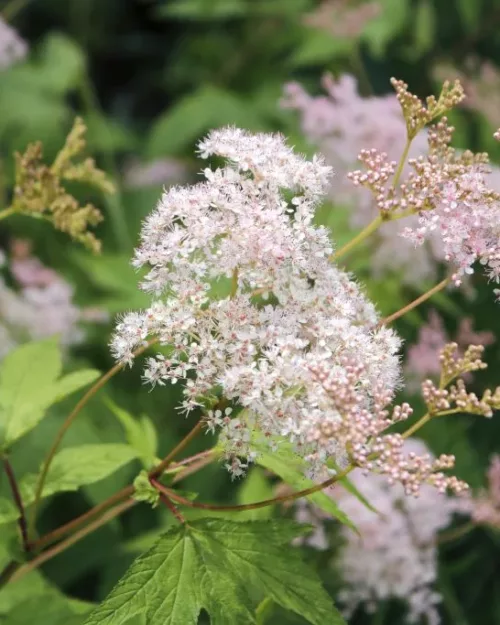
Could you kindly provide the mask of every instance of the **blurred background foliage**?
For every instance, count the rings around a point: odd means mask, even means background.
[[[11,239],[21,236],[32,240],[34,252],[45,264],[61,273],[75,289],[76,302],[108,311],[109,322],[88,327],[85,341],[72,348],[65,365],[69,371],[84,365],[106,370],[112,365],[107,346],[115,314],[139,307],[147,300],[137,288],[138,277],[128,263],[142,222],[158,200],[165,180],[133,181],[132,170],[167,158],[172,168],[172,181],[195,179],[200,166],[193,157],[194,143],[210,128],[231,124],[254,130],[283,131],[300,150],[311,153],[295,114],[278,106],[285,82],[299,80],[312,94],[321,92],[320,79],[324,72],[355,74],[364,95],[389,93],[391,76],[403,78],[420,97],[439,91],[435,69],[446,64],[475,79],[482,61],[500,65],[500,0],[379,0],[375,13],[357,29],[334,17],[346,11],[367,10],[368,3],[343,0],[326,3],[313,0],[6,0],[0,3],[2,17],[17,30],[30,47],[26,60],[0,73],[0,198],[7,203],[13,188],[13,151],[24,150],[29,141],[41,140],[48,160],[59,150],[76,114],[82,116],[88,126],[88,150],[119,187],[116,195],[91,198],[106,214],[97,234],[103,241],[103,254],[94,257],[42,223],[20,217],[1,223],[0,246],[6,249]],[[64,591],[83,600],[96,601],[103,598],[134,556],[151,543],[157,528],[171,522],[163,511],[137,507],[45,565],[44,573]],[[443,622],[458,625],[493,625],[500,622],[500,535],[477,529],[472,535],[443,548],[439,590],[444,595]],[[162,456],[192,425],[178,417],[175,407],[179,394],[175,387],[160,387],[153,393],[141,385],[139,367],[123,372],[91,403],[70,430],[64,444],[124,440],[123,427],[103,398],[108,397],[134,416],[147,415],[159,430],[158,455]],[[457,417],[454,421],[435,421],[423,434],[435,452],[456,453],[459,477],[480,488],[491,453],[500,451],[500,422]],[[489,286],[478,277],[473,301],[459,293],[440,297],[396,325],[410,344],[430,308],[438,308],[452,337],[461,316],[474,317],[477,328],[499,332],[500,317]],[[273,484],[261,470],[253,469],[248,480],[232,483],[222,468],[213,465],[186,481],[185,489],[201,491],[203,501],[254,501],[268,496]],[[131,481],[135,473],[125,469],[79,494],[59,496],[43,513],[40,529],[52,529]],[[376,281],[369,276],[369,247],[348,266],[360,273],[382,313],[391,313],[419,293],[402,282],[395,259],[394,274]],[[490,138],[494,129],[484,110],[461,109],[453,115],[457,146],[489,151],[493,161],[500,164],[500,148]],[[37,468],[55,432],[75,400],[69,399],[53,408],[51,415],[14,452],[13,462],[20,473]],[[352,623],[362,625],[399,624],[399,607],[390,604],[373,615],[357,614]],[[321,219],[332,228],[335,240],[346,241],[351,234],[343,210],[323,209]],[[486,351],[490,368],[476,379],[479,388],[499,382],[500,345],[499,341]],[[323,554],[311,551],[307,556],[316,563],[333,593],[338,586]],[[268,622],[284,625],[302,622],[277,611]],[[500,87],[492,85],[484,97],[491,103],[500,102]],[[208,444],[203,438],[191,447],[193,452]]]

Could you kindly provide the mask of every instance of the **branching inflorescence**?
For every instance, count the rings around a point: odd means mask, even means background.
[[[367,300],[351,276],[332,263],[333,253],[326,229],[313,224],[314,213],[328,187],[331,171],[319,156],[308,161],[294,153],[279,135],[251,134],[231,127],[213,132],[198,146],[201,158],[222,157],[223,167],[204,170],[205,182],[167,191],[143,227],[141,245],[136,252],[134,266],[149,268],[141,287],[154,296],[147,311],[127,314],[119,323],[111,347],[118,361],[131,364],[133,351],[153,335],[166,349],[148,361],[143,379],[152,385],[185,380],[182,410],[187,413],[198,407],[210,409],[210,398],[223,396],[232,405],[223,412],[208,410],[205,423],[211,431],[218,430],[231,474],[240,475],[257,454],[252,444],[258,436],[272,447],[278,438],[285,438],[308,463],[312,474],[322,474],[332,457],[340,467],[355,466],[387,476],[390,483],[401,482],[407,494],[418,495],[422,483],[432,484],[441,492],[451,489],[460,494],[467,485],[442,471],[453,467],[454,457],[443,455],[432,462],[403,452],[404,436],[387,430],[413,413],[408,404],[389,408],[400,382],[399,337],[379,320],[374,306]],[[395,212],[434,210],[441,200],[437,197],[446,181],[464,180],[472,171],[479,176],[485,157],[457,156],[447,146],[449,131],[444,121],[428,133],[430,156],[409,162],[414,170],[403,185],[397,185],[407,150],[399,165],[384,165],[386,156],[366,151],[367,173],[355,172],[351,180],[368,187],[376,197],[385,220]],[[442,384],[424,383],[424,397],[429,409],[417,427],[436,416],[459,410],[487,414],[497,405],[497,393],[478,398],[467,393],[461,380],[447,390],[448,384],[458,376],[480,366],[480,348],[471,348],[456,363],[449,348],[445,349]],[[439,99],[428,98],[426,105],[407,91],[405,84],[394,81],[408,131],[408,143],[429,122],[462,99],[460,85],[445,85]],[[435,176],[434,196],[427,191]],[[489,194],[492,205],[497,196]]]

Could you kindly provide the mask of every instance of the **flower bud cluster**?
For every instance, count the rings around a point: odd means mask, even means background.
[[[462,86],[458,80],[453,83],[445,81],[438,99],[433,96],[427,97],[425,104],[415,95],[409,92],[407,84],[403,81],[392,78],[391,83],[396,93],[396,96],[400,104],[406,124],[409,138],[413,139],[418,133],[421,130],[435,119],[450,110],[456,107],[465,97],[464,91]]]

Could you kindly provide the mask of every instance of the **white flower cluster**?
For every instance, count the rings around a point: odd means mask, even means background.
[[[132,363],[134,350],[145,343],[148,337],[155,337],[166,349],[147,361],[145,380],[156,385],[185,379],[183,410],[187,412],[203,404],[203,398],[219,389],[224,397],[243,408],[235,417],[218,411],[211,415],[210,427],[220,429],[232,473],[239,475],[252,455],[248,443],[255,429],[269,440],[275,435],[286,436],[301,455],[310,459],[312,470],[323,468],[326,456],[343,453],[333,438],[314,436],[323,423],[342,418],[332,401],[325,402],[325,389],[315,372],[320,368],[344,379],[346,363],[362,365],[357,385],[369,408],[373,388],[383,386],[390,396],[399,380],[398,337],[388,328],[377,328],[377,313],[350,277],[329,262],[332,250],[327,231],[313,224],[315,210],[327,188],[331,171],[319,157],[308,161],[294,153],[279,135],[252,134],[231,127],[212,132],[199,146],[202,158],[213,156],[225,159],[222,168],[204,170],[205,182],[168,190],[143,226],[141,247],[136,251],[134,265],[150,267],[141,287],[153,295],[151,306],[143,312],[127,314],[118,324],[111,348],[118,361]]]
[[[351,614],[361,605],[373,612],[380,602],[390,599],[398,599],[408,604],[407,623],[424,622],[428,625],[438,625],[440,621],[436,606],[440,601],[440,595],[432,588],[437,576],[437,553],[436,540],[438,532],[449,525],[454,513],[461,510],[462,504],[460,498],[445,498],[435,489],[427,485],[421,487],[419,498],[407,497],[400,485],[389,486],[386,480],[374,474],[366,476],[359,470],[355,470],[349,477],[361,493],[365,495],[378,514],[371,511],[353,495],[336,489],[332,492],[360,532],[361,538],[345,527],[341,529],[345,542],[337,564],[346,586],[340,593],[339,599],[346,607],[347,614]],[[416,439],[409,439],[405,444],[405,452],[423,456],[429,453],[424,443]]]

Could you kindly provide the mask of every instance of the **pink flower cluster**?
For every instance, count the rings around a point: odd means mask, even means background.
[[[407,497],[402,484],[390,485],[384,477],[376,474],[365,475],[361,468],[349,473],[349,479],[372,508],[367,507],[357,496],[338,486],[331,487],[325,491],[338,503],[357,528],[360,535],[355,534],[349,527],[342,525],[340,531],[344,542],[335,557],[334,564],[345,584],[338,597],[348,618],[362,605],[369,612],[375,612],[381,602],[393,599],[402,601],[408,605],[408,623],[424,622],[428,624],[438,625],[440,621],[437,607],[442,597],[432,588],[437,576],[437,534],[450,524],[455,513],[463,513],[463,498],[444,497],[428,484],[420,488],[419,497]],[[322,550],[329,549],[329,536],[325,521],[330,520],[326,514],[305,501],[296,503],[295,518],[300,522],[313,524],[314,531],[303,540],[310,546]],[[429,465],[435,460],[423,441],[411,438],[404,442],[403,453],[408,457],[426,458]]]
[[[327,160],[334,168],[336,173],[329,190],[329,197],[336,207],[344,205],[350,209],[351,224],[355,229],[365,225],[378,215],[379,207],[374,199],[374,191],[350,176],[360,157],[368,163],[370,184],[387,182],[394,174],[405,145],[407,130],[396,95],[361,97],[358,93],[356,79],[346,74],[336,80],[326,74],[321,83],[327,95],[311,96],[297,83],[290,83],[285,86],[285,95],[281,102],[282,106],[299,111],[302,130],[307,139],[322,152]],[[370,260],[370,268],[376,277],[394,269],[395,261],[401,270],[401,278],[408,284],[419,284],[424,280],[434,278],[436,271],[436,260],[442,257],[437,241],[432,239],[424,246],[417,248],[413,245],[408,245],[401,237],[402,226],[396,222],[386,222],[380,227],[375,236],[377,241]],[[427,143],[425,133],[420,133],[413,142],[409,153],[412,158],[426,153]],[[406,223],[416,222],[416,217],[408,217]],[[405,167],[402,174],[407,175],[409,168]]]
[[[339,595],[339,599],[345,606],[347,616],[363,604],[368,611],[375,611],[380,601],[397,598],[408,605],[408,623],[425,622],[429,625],[438,625],[440,621],[437,607],[441,596],[432,588],[437,576],[437,555],[436,540],[438,532],[449,525],[453,515],[462,505],[454,498],[444,498],[431,487],[423,485],[418,498],[406,497],[401,487],[390,487],[381,477],[374,475],[366,477],[359,471],[354,471],[350,476],[353,483],[375,509],[375,513],[367,508],[359,499],[345,491],[336,490],[334,495],[360,532],[360,538],[345,526],[341,529],[345,542],[336,564],[346,586]],[[433,459],[424,442],[410,438],[405,444],[405,454]]]

